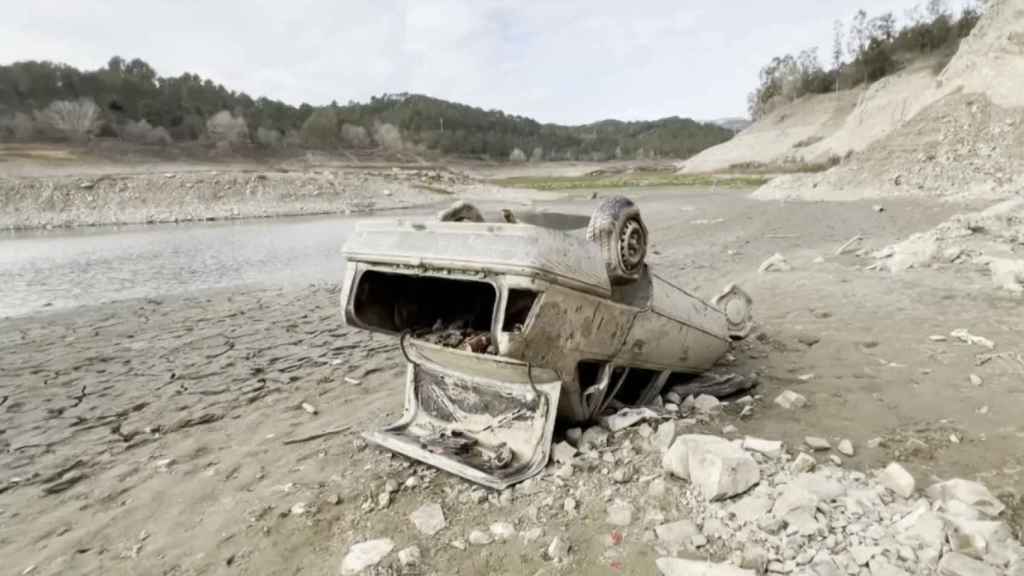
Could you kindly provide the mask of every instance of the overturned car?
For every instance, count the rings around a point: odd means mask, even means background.
[[[573,424],[592,420],[611,408],[650,403],[671,378],[683,378],[706,371],[729,349],[731,340],[745,337],[751,328],[750,297],[732,285],[709,305],[657,275],[645,262],[648,232],[637,207],[627,197],[605,199],[590,219],[584,235],[519,221],[506,210],[504,223],[485,222],[473,206],[458,203],[434,221],[386,220],[360,222],[343,249],[348,262],[340,300],[347,325],[398,337],[408,365],[404,415],[395,425],[364,435],[369,441],[489,487],[501,489],[538,473],[547,463],[556,417]]]

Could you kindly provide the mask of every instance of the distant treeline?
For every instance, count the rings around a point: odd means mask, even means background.
[[[415,94],[394,94],[371,98],[370,102],[316,107],[306,104],[295,106],[265,98],[256,99],[189,72],[176,77],[161,77],[147,62],[114,57],[101,69],[86,72],[60,63],[29,61],[0,66],[0,140],[18,140],[116,138],[155,146],[181,142],[198,142],[226,148],[279,148],[429,150],[448,155],[512,161],[684,158],[729,139],[733,132],[716,125],[675,117],[643,122],[604,121],[582,126],[545,125],[531,119]]]
[[[777,108],[807,94],[822,94],[872,82],[895,72],[905,63],[927,54],[939,54],[936,70],[941,69],[955,53],[961,40],[969,34],[981,17],[981,5],[965,7],[957,17],[948,9],[945,0],[929,0],[924,10],[918,5],[905,13],[905,24],[898,28],[894,15],[890,12],[869,18],[863,9],[857,12],[845,33],[843,23],[837,20],[834,24],[830,67],[822,68],[815,48],[807,49],[794,56],[789,54],[774,58],[761,70],[757,89],[748,96],[748,111],[755,120]]]

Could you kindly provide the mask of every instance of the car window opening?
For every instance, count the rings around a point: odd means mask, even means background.
[[[506,332],[521,332],[525,324],[538,296],[537,292],[519,289],[509,289],[503,322],[502,330]]]

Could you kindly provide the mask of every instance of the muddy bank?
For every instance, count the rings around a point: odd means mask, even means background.
[[[280,216],[361,212],[429,204],[449,200],[452,194],[472,187],[472,181],[462,175],[442,170],[367,170],[333,169],[292,171],[245,169],[94,174],[24,177],[0,177],[0,229],[21,229],[143,223],[161,223]]]

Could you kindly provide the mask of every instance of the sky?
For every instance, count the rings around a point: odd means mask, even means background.
[[[859,8],[873,15],[891,11],[900,20],[908,9],[927,0],[395,0],[0,0],[0,63],[31,59],[64,62],[83,69],[103,67],[112,55],[147,60],[162,76],[193,72],[255,97],[266,96],[293,104],[365,101],[372,95],[405,92],[418,93],[563,124],[579,124],[610,118],[633,120],[680,116],[705,120],[746,115],[746,96],[756,86],[758,70],[774,56],[818,46],[821,62],[830,62],[834,19],[848,23]],[[955,10],[971,0],[948,0]]]

